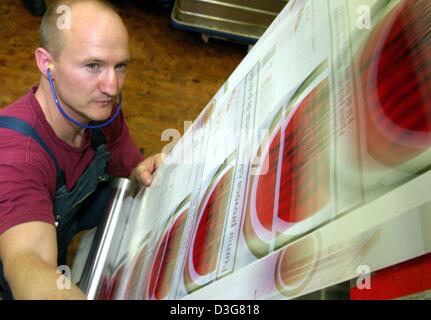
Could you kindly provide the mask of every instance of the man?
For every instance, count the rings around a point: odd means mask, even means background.
[[[75,232],[95,226],[100,220],[109,190],[109,176],[128,177],[146,185],[151,184],[152,174],[160,164],[160,154],[144,160],[131,139],[120,110],[121,92],[130,58],[127,30],[118,14],[104,1],[63,0],[53,4],[47,11],[42,21],[40,30],[41,46],[35,50],[35,59],[41,74],[39,85],[17,101],[0,111],[0,255],[3,271],[0,263],[0,290],[5,298],[26,299],[85,299],[84,295],[74,284],[70,290],[57,289],[57,266],[65,263],[67,247]]]

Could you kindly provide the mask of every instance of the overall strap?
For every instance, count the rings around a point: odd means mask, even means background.
[[[15,117],[5,116],[0,116],[0,128],[6,128],[15,131],[31,138],[41,146],[48,155],[53,161],[55,165],[57,173],[57,187],[63,185],[65,181],[63,172],[60,167],[57,159],[55,155],[52,151],[46,144],[34,128],[26,122],[20,119]]]
[[[104,145],[106,143],[106,139],[103,132],[101,128],[97,129],[92,129],[91,138],[93,147],[97,152],[97,149],[100,145]]]

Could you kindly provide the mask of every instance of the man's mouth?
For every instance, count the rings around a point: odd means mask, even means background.
[[[101,106],[105,106],[109,105],[113,103],[113,100],[111,99],[107,100],[94,100],[94,102]]]

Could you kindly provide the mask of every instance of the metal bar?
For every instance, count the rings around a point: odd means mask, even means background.
[[[129,180],[124,178],[118,178],[113,183],[112,192],[108,206],[105,215],[104,219],[99,226],[94,239],[90,253],[85,266],[80,284],[81,290],[86,294],[88,299],[92,300],[96,298],[102,277],[109,263],[111,257],[116,258],[117,251],[114,247],[119,245],[118,238],[123,234],[124,225],[121,225],[120,220],[124,220],[128,217],[130,207],[124,206],[126,200],[132,198],[136,189],[136,185]]]

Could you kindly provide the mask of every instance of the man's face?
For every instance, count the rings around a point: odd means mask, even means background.
[[[122,88],[126,74],[126,66],[130,59],[127,31],[119,19],[109,14],[92,16],[87,12],[76,17],[72,17],[72,28],[64,32],[64,45],[55,63],[55,85],[59,99],[68,114],[80,122],[101,121],[110,117],[114,105]]]

